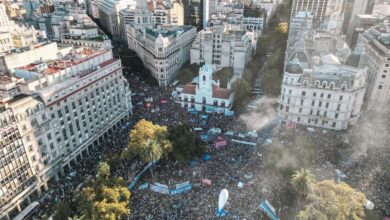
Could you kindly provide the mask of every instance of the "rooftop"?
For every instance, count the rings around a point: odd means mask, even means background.
[[[34,45],[23,47],[12,49],[11,50],[0,53],[0,55],[7,55],[23,53],[24,52],[39,48],[47,45],[52,43],[54,42],[42,42],[44,43],[39,43]]]
[[[84,48],[78,48],[73,50],[68,54],[61,59],[54,60],[50,61],[36,63],[32,63],[18,68],[19,69],[33,72],[34,71],[50,75],[59,72],[59,71],[76,65],[86,61],[106,52],[108,51],[104,50],[100,50],[89,48]]]
[[[150,35],[155,38],[157,38],[161,33],[162,37],[177,36],[175,35],[180,34],[188,31],[195,27],[191,26],[173,26],[169,27],[165,26],[160,29],[154,29],[146,28],[146,33]]]

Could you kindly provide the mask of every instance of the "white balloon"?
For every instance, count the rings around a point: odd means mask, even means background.
[[[225,205],[227,201],[228,197],[228,190],[226,189],[224,189],[220,192],[219,197],[218,206],[218,210],[221,211]]]
[[[373,210],[374,208],[374,204],[369,200],[367,200],[367,202],[365,206],[368,210]]]

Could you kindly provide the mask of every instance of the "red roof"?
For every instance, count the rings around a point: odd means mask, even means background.
[[[231,90],[223,88],[213,87],[213,92],[212,96],[213,98],[224,99],[229,99],[229,98],[231,95]]]
[[[182,93],[188,94],[192,94],[195,95],[196,91],[196,85],[192,84],[188,84],[184,86],[183,89]]]

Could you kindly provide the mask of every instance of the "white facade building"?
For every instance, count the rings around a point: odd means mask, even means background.
[[[160,86],[166,86],[170,84],[176,76],[177,72],[184,64],[190,60],[190,51],[191,45],[196,36],[196,31],[195,27],[189,26],[181,26],[163,27],[159,29],[154,29],[147,25],[129,24],[127,28],[128,45],[130,49],[135,51],[148,69],[157,80]]]
[[[310,69],[303,69],[297,60],[290,63],[286,66],[281,87],[281,94],[278,100],[278,114],[283,121],[317,127],[339,130],[347,129],[348,126],[355,123],[360,115],[362,105],[366,87],[366,69],[359,69],[352,67],[339,64],[324,64],[316,66]]]
[[[129,85],[122,75],[122,69],[120,61],[113,58],[111,50],[105,49],[77,48],[57,59],[27,65],[16,69],[14,75],[25,80],[16,84],[16,80],[6,83],[7,91],[2,91],[1,102],[2,109],[10,110],[14,115],[14,124],[18,128],[20,136],[15,137],[20,139],[19,144],[23,144],[26,156],[20,155],[30,164],[23,171],[23,175],[29,182],[17,190],[12,188],[7,190],[1,189],[0,218],[4,216],[7,218],[7,214],[25,200],[29,202],[34,199],[34,195],[47,190],[47,182],[67,172],[91,150],[98,145],[103,136],[115,128],[128,117],[131,112],[131,99]],[[0,178],[4,177],[2,173],[3,168],[0,168]],[[17,158],[11,160],[15,163]]]
[[[235,74],[240,75],[244,70],[247,63],[251,60],[256,48],[257,36],[254,32],[236,31],[227,30],[222,26],[214,26],[208,29],[200,31],[192,45],[191,50],[191,63],[195,63],[199,64],[203,63],[216,65],[217,69],[227,67],[233,67]]]
[[[88,14],[94,19],[98,19],[100,18],[99,9],[99,5],[101,0],[88,0],[86,1],[88,8]]]
[[[129,7],[134,7],[136,6],[136,2],[132,0],[102,0],[100,1],[99,10],[99,14],[100,22],[103,27],[108,33],[112,35],[114,39],[119,39],[120,37],[120,28],[119,11],[125,9]]]
[[[368,60],[368,82],[369,86],[367,94],[367,98],[369,102],[369,108],[374,108],[380,104],[389,104],[390,100],[390,34],[390,27],[387,23],[387,25],[380,25],[375,27],[371,29],[375,37],[367,42],[365,49],[365,54]]]
[[[59,53],[65,54],[71,50],[71,47],[63,48],[59,49],[56,42],[50,43],[43,43],[37,44],[25,49],[21,50],[21,49],[0,54],[0,71],[3,72],[13,73],[15,68],[39,61],[53,59],[57,59]]]
[[[189,84],[185,85],[181,88],[177,88],[177,93],[176,101],[181,104],[182,107],[190,108],[194,109],[198,111],[205,111],[212,112],[225,113],[230,112],[233,102],[234,94],[230,88],[230,85],[228,84],[227,88],[220,88],[220,83],[213,80],[213,68],[209,65],[205,64],[200,68],[199,73],[199,80],[198,84]]]
[[[289,35],[297,32],[303,30],[301,29],[306,29],[306,31],[312,31],[314,18],[312,14],[310,12],[304,11],[300,11],[291,19],[289,27]]]

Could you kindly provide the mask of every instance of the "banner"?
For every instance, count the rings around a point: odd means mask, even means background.
[[[167,195],[171,194],[170,193],[169,189],[155,184],[150,184],[150,189],[155,192]]]
[[[179,188],[186,186],[190,184],[189,181],[184,182],[179,184],[176,184],[176,189]]]
[[[261,211],[265,214],[272,220],[279,220],[279,219],[276,214],[274,207],[266,200],[264,200],[260,203],[259,207]]]
[[[170,195],[174,195],[182,193],[191,190],[189,189],[193,189],[192,188],[191,184],[187,184],[189,185],[182,186],[182,187],[170,190]]]
[[[234,111],[227,111],[229,110],[225,111],[225,116],[231,117],[234,116]]]
[[[211,113],[215,112],[215,110],[214,106],[209,106],[207,105],[205,110],[207,113]]]

